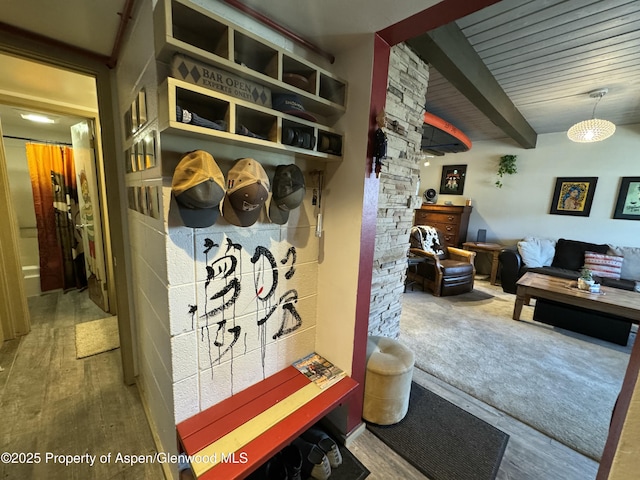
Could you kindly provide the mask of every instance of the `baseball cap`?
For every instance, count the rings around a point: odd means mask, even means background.
[[[202,150],[197,150],[185,154],[174,171],[172,182],[172,191],[176,199],[180,214],[186,227],[194,228],[204,228],[214,224],[220,214],[220,203],[224,197],[224,176],[211,154]]]
[[[288,165],[277,165],[272,185],[272,197],[270,202],[268,211],[271,222],[282,225],[288,221],[290,211],[300,206],[304,198],[306,192],[303,172],[294,164]]]
[[[253,225],[259,217],[261,210],[267,199],[270,186],[269,178],[261,164],[252,158],[245,158],[237,160],[227,174],[227,189],[222,208],[223,217],[230,223],[237,226],[245,227]]]
[[[307,112],[304,107],[299,96],[295,94],[274,94],[272,97],[272,105],[273,109],[295,116],[309,120],[313,122],[317,121],[316,117]]]

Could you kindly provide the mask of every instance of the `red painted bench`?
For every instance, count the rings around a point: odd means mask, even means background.
[[[291,366],[178,424],[177,429],[180,451],[189,456],[194,476],[199,479],[240,479],[246,477],[312,425],[345,400],[357,387],[357,382],[347,376],[327,388],[321,389],[295,368]]]

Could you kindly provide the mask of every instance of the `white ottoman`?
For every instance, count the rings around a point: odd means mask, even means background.
[[[367,422],[383,425],[389,425],[399,422],[407,414],[415,357],[412,351],[395,339],[376,336],[370,336],[368,340],[364,396],[363,417]]]

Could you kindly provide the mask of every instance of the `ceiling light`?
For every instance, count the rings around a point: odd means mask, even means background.
[[[26,120],[39,123],[45,123],[50,124],[55,123],[55,120],[46,116],[37,114],[21,114],[21,117]]]
[[[593,111],[591,119],[582,121],[577,123],[570,128],[567,133],[568,138],[574,142],[583,143],[598,142],[610,137],[616,130],[615,124],[609,121],[595,118],[595,111],[598,103],[608,91],[606,88],[588,93],[591,98],[597,98]]]
[[[423,165],[426,167],[430,165],[430,163],[429,158],[433,158],[436,156],[427,153],[423,151],[421,151],[420,156],[420,160],[423,161]]]

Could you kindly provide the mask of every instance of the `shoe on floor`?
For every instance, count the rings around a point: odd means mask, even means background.
[[[287,471],[288,480],[301,480],[301,473],[303,462],[302,454],[299,448],[294,445],[289,445],[283,449],[280,453],[281,456]]]
[[[336,468],[342,464],[342,455],[336,442],[323,431],[316,428],[311,428],[301,435],[303,439],[311,443],[318,445],[323,452],[324,452],[328,459],[332,468]]]
[[[299,449],[302,455],[302,478],[307,478],[311,477],[317,480],[327,480],[331,474],[331,466],[327,457],[321,449],[317,445],[310,443],[299,437],[291,443]]]
[[[279,452],[266,462],[254,472],[247,477],[247,480],[289,480],[286,467],[281,452]]]

